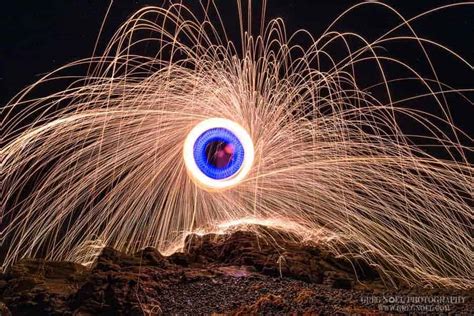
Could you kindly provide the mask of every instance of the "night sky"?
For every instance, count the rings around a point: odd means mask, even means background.
[[[21,89],[37,80],[41,75],[53,70],[60,66],[78,59],[90,57],[109,3],[108,1],[66,1],[62,0],[34,1],[10,1],[3,3],[0,15],[0,32],[1,36],[0,51],[0,104],[3,105]],[[474,6],[450,9],[429,16],[413,24],[418,34],[443,44],[457,52],[471,63],[474,63]],[[289,31],[305,28],[317,37],[345,9],[358,1],[268,0],[267,18],[278,17],[283,18]],[[361,33],[369,39],[373,39],[398,21],[384,11],[374,6],[367,6],[353,13],[335,28],[340,31],[351,31]],[[430,53],[442,81],[458,88],[474,88],[474,72],[451,58],[447,62],[443,62],[444,54],[434,51]],[[106,22],[104,31],[99,42],[99,53],[116,30],[131,15],[138,9],[148,5],[161,5],[164,1],[115,1]],[[437,6],[455,2],[451,1],[426,0],[428,1],[384,1],[398,9],[400,13],[407,18]],[[221,0],[216,2],[228,26],[231,37],[237,40],[237,18],[235,1]],[[472,105],[464,103],[454,107],[453,112],[455,123],[472,136]],[[413,58],[411,62],[416,64],[418,56],[411,56],[395,48],[390,52],[394,57]],[[183,1],[189,5],[197,7],[197,1]],[[453,100],[450,104],[457,104],[457,100]],[[471,92],[469,98],[474,99]]]

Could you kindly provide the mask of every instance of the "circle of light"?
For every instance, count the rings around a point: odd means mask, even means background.
[[[232,132],[225,128],[217,127],[219,128],[212,128],[206,131],[198,137],[194,144],[194,148],[193,152],[195,161],[200,170],[208,176],[214,179],[223,179],[231,177],[240,170],[242,163],[245,158],[245,153],[242,145],[239,139]],[[206,150],[207,146],[214,142],[223,142],[232,146],[234,150],[232,157],[225,167],[217,167],[208,161],[208,156]]]
[[[190,177],[197,185],[204,189],[211,191],[219,190],[229,188],[234,186],[241,182],[249,172],[252,166],[254,158],[254,148],[252,139],[246,130],[236,122],[227,119],[219,118],[210,118],[199,123],[190,131],[185,140],[183,148],[183,154],[184,162]],[[205,174],[199,167],[194,157],[194,150],[195,144],[199,137],[209,130],[219,128],[229,130],[239,140],[243,150],[243,160],[239,170],[227,178],[219,179],[214,179]]]

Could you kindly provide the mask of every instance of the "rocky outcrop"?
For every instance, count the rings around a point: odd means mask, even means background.
[[[287,277],[298,280],[319,284],[324,283],[335,288],[342,288],[351,289],[355,284],[357,279],[361,281],[380,281],[377,271],[361,260],[349,260],[345,258],[339,258],[330,252],[314,246],[294,241],[290,238],[286,239],[282,235],[274,234],[269,238],[258,238],[255,233],[247,231],[238,231],[229,235],[215,235],[211,234],[203,236],[191,235],[186,240],[186,253],[190,262],[207,265],[214,264],[229,264],[239,266],[250,266],[263,275],[278,277]]]
[[[128,255],[110,248],[105,248],[92,267],[88,268],[69,262],[49,262],[42,260],[24,260],[16,264],[0,277],[0,315],[27,315],[140,315],[171,314],[208,314],[215,313],[240,315],[257,314],[274,314],[294,312],[312,314],[357,313],[361,314],[378,312],[376,303],[364,300],[363,297],[384,291],[384,286],[376,270],[362,261],[339,258],[323,248],[312,246],[273,233],[272,238],[260,238],[257,234],[247,231],[238,231],[227,235],[188,236],[184,252],[165,257],[153,248],[147,248],[133,255]],[[455,306],[460,311],[471,309],[473,303],[468,299],[464,305]]]

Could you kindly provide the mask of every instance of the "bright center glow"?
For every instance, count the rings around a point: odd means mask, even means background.
[[[254,148],[252,140],[247,131],[241,126],[235,122],[227,119],[219,118],[211,118],[203,121],[196,125],[189,133],[184,143],[183,154],[184,161],[189,175],[197,185],[204,189],[211,191],[225,189],[236,185],[241,182],[250,171],[254,158]]]

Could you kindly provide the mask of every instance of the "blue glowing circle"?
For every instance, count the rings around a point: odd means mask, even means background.
[[[244,149],[242,144],[236,135],[229,130],[221,127],[209,129],[202,133],[196,140],[193,147],[193,155],[197,166],[205,175],[213,179],[225,179],[231,177],[237,173],[240,169],[244,160]],[[226,160],[224,165],[218,165],[210,158],[210,154],[212,155],[216,154],[215,152],[209,153],[209,146],[214,144],[219,144],[220,147],[224,146],[227,151],[230,151],[230,156],[227,162]]]

